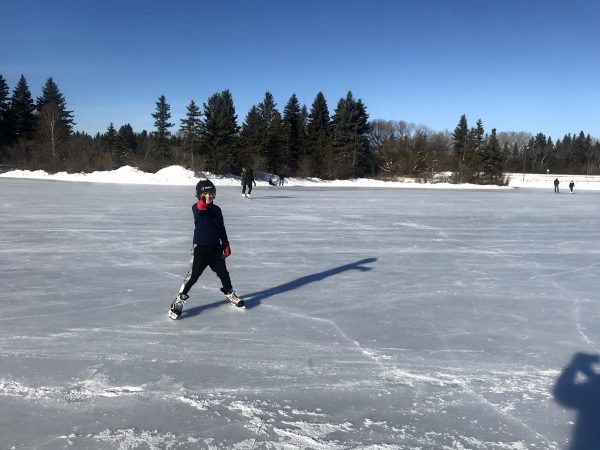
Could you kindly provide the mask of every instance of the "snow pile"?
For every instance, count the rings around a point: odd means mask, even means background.
[[[136,168],[128,166],[124,166],[120,168],[112,171],[97,171],[89,174],[81,173],[69,174],[65,172],[59,172],[55,174],[50,174],[41,170],[34,171],[22,170],[17,170],[5,173],[0,175],[4,177],[20,178],[43,179],[66,181],[75,181],[130,184],[150,184],[173,185],[185,185],[194,184],[199,179],[195,177],[194,172],[179,166],[172,166],[164,168],[153,174],[140,171]]]

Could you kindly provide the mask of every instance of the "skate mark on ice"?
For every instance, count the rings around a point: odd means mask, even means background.
[[[448,234],[440,228],[433,227],[425,224],[416,223],[412,222],[395,222],[391,225],[396,226],[402,226],[407,228],[411,228],[419,230],[423,230],[434,231],[442,237],[447,238]]]
[[[575,269],[567,271],[551,273],[549,274],[539,275],[535,275],[530,277],[531,280],[543,278],[550,278],[569,274],[581,272],[584,272],[592,269],[599,265],[600,263],[595,263],[588,266]],[[561,288],[561,290],[565,290],[563,289]]]
[[[570,300],[573,304],[573,311],[575,326],[577,332],[585,343],[589,345],[596,353],[600,353],[600,350],[595,342],[587,335],[581,312],[581,299],[577,297],[571,292],[563,287],[556,279],[552,279],[552,283],[558,290],[562,292],[564,296]]]
[[[594,263],[585,267],[581,267],[568,271],[558,272],[540,275],[534,275],[530,277],[531,280],[545,278],[550,279],[551,284],[558,290],[568,299],[572,302],[573,306],[574,325],[577,332],[585,343],[589,345],[596,353],[600,353],[600,350],[595,342],[590,339],[586,332],[586,328],[581,317],[581,299],[573,295],[573,293],[562,286],[562,284],[555,278],[565,275],[582,272],[586,272],[596,267],[600,263]],[[537,271],[540,271],[541,266],[538,262],[536,266]]]
[[[197,440],[191,437],[178,437],[172,432],[162,433],[157,430],[141,430],[134,428],[127,429],[106,429],[100,432],[83,434],[72,432],[57,437],[51,440],[41,444],[40,448],[58,441],[66,441],[59,448],[64,448],[73,446],[76,448],[97,448],[100,442],[105,445],[110,445],[110,448],[129,449],[141,448],[154,449],[167,449],[176,448],[198,442]]]

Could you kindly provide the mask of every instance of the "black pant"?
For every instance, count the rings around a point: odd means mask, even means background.
[[[242,190],[242,194],[245,194],[246,188],[247,186],[248,188],[248,194],[251,194],[252,188],[253,186],[251,182],[249,183],[244,183],[243,186]]]
[[[191,288],[197,281],[208,265],[214,273],[215,272],[221,281],[223,288],[220,290],[224,293],[228,293],[232,291],[232,286],[229,274],[227,270],[221,246],[214,247],[200,246],[198,245],[194,247],[190,263],[190,268],[180,289],[180,293],[187,294]]]

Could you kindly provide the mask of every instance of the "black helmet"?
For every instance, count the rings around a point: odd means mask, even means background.
[[[207,180],[201,180],[197,183],[196,188],[196,198],[200,198],[201,194],[206,193],[212,193],[216,194],[216,190],[215,186],[211,181],[206,179]]]

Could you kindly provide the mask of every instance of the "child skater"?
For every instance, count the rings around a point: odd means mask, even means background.
[[[184,306],[189,297],[188,292],[197,281],[207,266],[218,276],[222,284],[221,290],[232,304],[239,307],[244,306],[244,301],[238,297],[232,287],[230,277],[226,267],[225,260],[231,253],[221,209],[213,203],[216,193],[216,188],[210,180],[200,180],[196,186],[196,195],[199,201],[192,206],[195,225],[193,244],[193,251],[190,263],[190,268],[180,288],[178,295],[171,305],[168,317],[175,320],[180,317]]]

